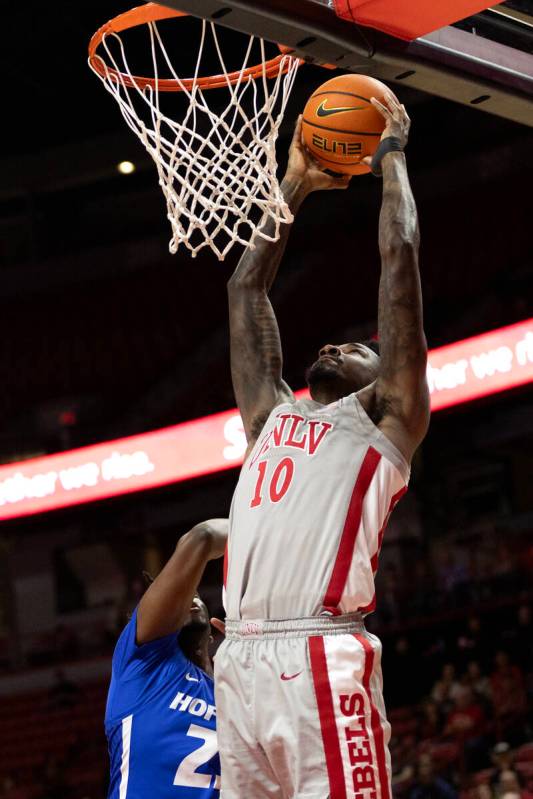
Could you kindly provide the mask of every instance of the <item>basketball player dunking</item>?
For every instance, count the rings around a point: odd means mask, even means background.
[[[282,378],[282,357],[278,327],[268,296],[288,238],[288,225],[277,243],[262,241],[244,253],[229,284],[232,378],[248,441],[248,452],[233,499],[226,565],[226,639],[218,651],[215,666],[223,797],[227,799],[377,799],[390,797],[389,727],[383,706],[379,640],[365,631],[363,616],[375,607],[374,580],[383,533],[391,511],[407,488],[411,460],[429,425],[429,399],[425,376],[426,353],[418,263],[419,238],[416,209],[409,183],[404,153],[410,122],[404,108],[391,93],[381,103],[372,101],[386,120],[381,149],[383,196],[379,227],[379,244],[382,264],[378,308],[379,352],[363,343],[325,344],[307,374],[312,400],[297,400]],[[288,169],[281,188],[295,214],[307,194],[315,190],[346,187],[347,178],[333,178],[319,170],[303,148],[299,123],[291,146]]]

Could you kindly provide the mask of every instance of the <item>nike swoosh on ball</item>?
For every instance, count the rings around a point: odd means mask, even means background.
[[[325,107],[326,99],[318,107],[316,111],[316,115],[320,117],[324,117],[335,114],[348,111],[363,110],[365,107],[338,107],[329,109]]]

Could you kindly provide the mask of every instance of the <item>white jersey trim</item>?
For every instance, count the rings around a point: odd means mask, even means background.
[[[120,773],[121,771],[121,777],[119,789],[119,799],[126,799],[127,793],[129,774],[129,766],[132,722],[133,715],[129,715],[122,720],[122,755]]]
[[[366,429],[376,448],[388,460],[392,463],[399,472],[406,485],[408,484],[410,476],[410,467],[406,459],[394,444],[390,440],[374,423],[370,418],[355,393],[344,398],[345,401],[352,401],[355,413],[362,426]]]

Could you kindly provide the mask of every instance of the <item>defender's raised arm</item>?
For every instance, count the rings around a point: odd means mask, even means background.
[[[402,151],[390,151],[382,158],[383,196],[379,225],[379,245],[382,265],[379,290],[378,325],[381,358],[376,388],[376,405],[382,410],[380,427],[409,460],[424,437],[429,423],[429,395],[426,379],[427,345],[423,327],[422,297],[418,261],[419,233],[417,212],[408,177],[405,156]],[[407,143],[410,121],[404,107],[392,93],[385,98],[385,106],[374,99],[374,104],[387,120],[382,138],[395,137],[397,145],[403,147]]]
[[[234,273],[228,284],[232,380],[236,398],[243,420],[249,448],[253,445],[272,408],[284,401],[294,401],[292,391],[282,379],[282,352],[278,326],[268,294],[274,280],[288,240],[291,225],[283,225],[278,242],[271,242],[257,237],[255,250],[248,249],[244,252]],[[287,171],[281,186],[285,198],[294,215],[309,192],[320,189],[345,188],[350,178],[333,178],[319,169],[301,144],[301,119],[298,119],[292,140]],[[268,234],[272,233],[273,225],[269,223],[264,231]]]
[[[190,613],[196,591],[207,562],[220,557],[224,554],[227,537],[228,519],[213,519],[199,524],[181,537],[172,556],[144,594],[139,604],[137,620],[137,644],[143,644],[178,631]]]

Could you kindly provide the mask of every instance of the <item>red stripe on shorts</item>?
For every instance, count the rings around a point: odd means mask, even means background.
[[[309,649],[312,672],[326,760],[330,791],[330,799],[347,799],[344,771],[337,728],[336,724],[332,693],[329,678],[324,643],[324,639],[320,636],[311,636],[309,640]]]
[[[369,446],[358,474],[353,490],[336,558],[330,580],[323,603],[325,608],[336,608],[340,601],[347,579],[352,559],[358,532],[360,526],[364,499],[380,460],[382,456],[373,448]]]
[[[371,711],[371,728],[373,733],[377,762],[380,786],[381,791],[377,794],[383,799],[391,799],[389,781],[386,765],[386,756],[383,730],[378,710],[372,699],[370,680],[372,673],[374,662],[374,652],[368,639],[361,635],[355,633],[355,637],[365,650],[365,666],[363,678],[363,686],[368,697]]]

